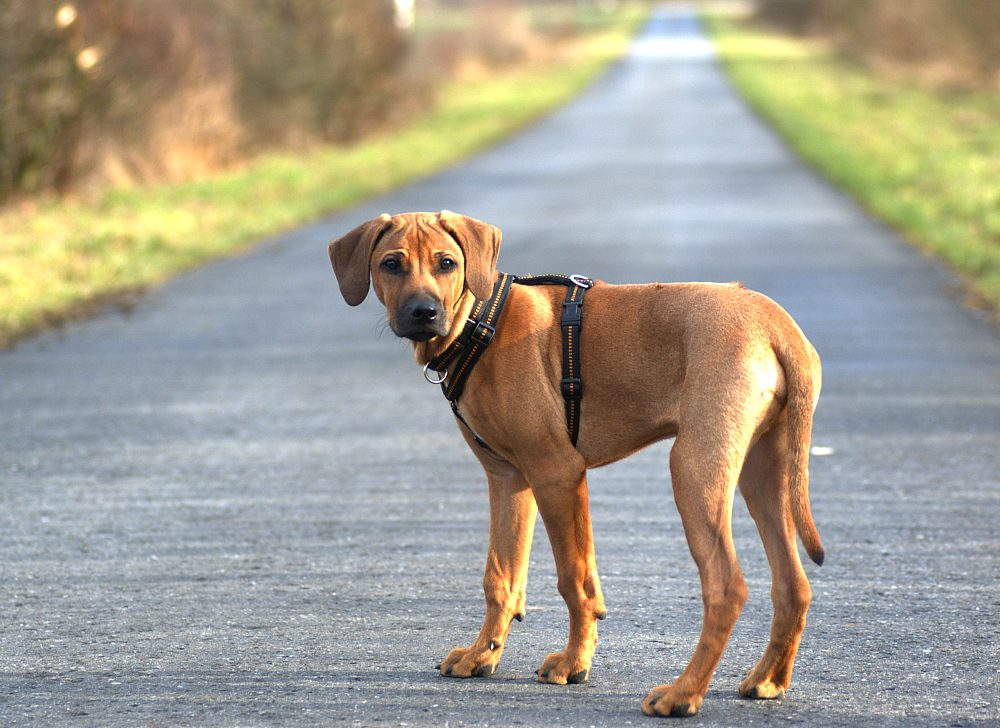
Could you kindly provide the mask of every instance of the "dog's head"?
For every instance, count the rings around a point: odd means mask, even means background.
[[[370,287],[374,287],[377,298],[386,308],[390,326],[396,335],[420,342],[448,334],[454,323],[454,317],[467,293],[485,300],[491,295],[501,237],[500,229],[486,223],[447,211],[437,213],[409,213],[392,216],[384,214],[361,225],[329,245],[329,256],[344,299],[352,306],[359,305],[366,297]]]

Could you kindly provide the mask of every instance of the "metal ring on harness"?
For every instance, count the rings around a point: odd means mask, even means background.
[[[581,274],[574,274],[569,276],[569,280],[573,282],[576,285],[585,289],[588,289],[593,286],[593,281],[589,278]]]
[[[433,379],[429,374],[429,369],[430,363],[424,365],[423,374],[426,381],[432,384],[441,384],[447,379],[448,375],[448,371],[446,369],[443,373],[439,372],[435,372],[440,375],[440,379]]]

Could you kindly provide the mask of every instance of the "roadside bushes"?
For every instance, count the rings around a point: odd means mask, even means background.
[[[63,190],[79,181],[124,182],[190,178],[236,161],[260,148],[353,139],[392,120],[388,110],[420,102],[413,83],[402,83],[406,39],[393,23],[393,0],[70,0],[4,0],[0,5],[0,198],[49,189]]]
[[[263,151],[311,149],[319,144],[348,144],[382,131],[401,127],[435,104],[435,90],[450,80],[487,77],[497,70],[572,54],[574,42],[612,22],[624,4],[617,0],[419,0],[415,24],[397,23],[395,0],[0,0],[0,203],[41,193],[75,191],[192,179],[248,161]]]
[[[933,85],[963,89],[1000,89],[1000,6],[995,0],[757,0],[757,16],[762,20],[798,34],[819,34],[831,37],[844,52],[884,72],[905,75]]]

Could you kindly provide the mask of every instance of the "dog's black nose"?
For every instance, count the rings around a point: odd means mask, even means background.
[[[413,296],[407,299],[397,308],[391,324],[394,332],[399,336],[411,339],[415,341],[426,341],[435,336],[439,336],[447,333],[448,317],[443,305],[439,300],[432,296],[424,294]]]
[[[427,323],[435,321],[439,314],[439,310],[437,302],[431,299],[419,299],[414,301],[409,302],[406,308],[406,312],[414,323]]]

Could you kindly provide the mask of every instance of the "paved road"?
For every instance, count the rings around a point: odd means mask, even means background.
[[[531,675],[546,652],[562,646],[566,622],[544,533],[536,533],[527,621],[516,625],[499,674],[485,681],[442,680],[432,668],[449,647],[469,641],[479,625],[487,514],[484,482],[437,390],[424,383],[405,346],[384,331],[376,304],[350,309],[340,300],[326,261],[325,242],[378,212],[450,208],[494,222],[506,231],[501,265],[512,272],[580,271],[612,281],[737,279],[776,298],[795,315],[826,361],[814,443],[834,451],[813,461],[812,507],[827,549],[827,565],[807,568],[816,594],[791,693],[779,703],[742,702],[735,686],[765,645],[769,612],[767,564],[745,507],[737,503],[734,530],[752,594],[698,720],[705,725],[996,725],[1000,716],[1000,339],[988,323],[956,302],[956,281],[798,163],[731,93],[687,11],[673,9],[656,19],[629,57],[578,101],[501,147],[448,172],[336,217],[267,242],[253,253],[206,267],[150,295],[128,316],[113,314],[29,342],[0,357],[0,721],[7,725],[597,725],[651,724],[637,709],[648,687],[676,676],[691,652],[701,619],[697,580],[671,499],[664,444],[591,475],[597,553],[609,609],[588,686],[536,686]]]

